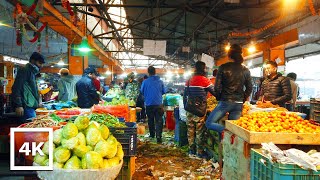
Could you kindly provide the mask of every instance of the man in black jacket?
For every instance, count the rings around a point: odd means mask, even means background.
[[[267,78],[263,81],[262,86],[262,96],[261,100],[264,101],[270,102],[273,104],[278,105],[282,107],[285,107],[285,103],[291,100],[292,99],[292,95],[290,81],[288,78],[283,76],[277,72],[277,63],[273,61],[268,61],[264,66],[264,68]]]
[[[249,69],[242,64],[244,60],[242,56],[242,48],[237,44],[233,44],[228,52],[228,56],[231,61],[220,66],[218,70],[214,88],[214,95],[219,102],[217,106],[210,114],[206,122],[206,126],[208,129],[216,131],[220,133],[224,130],[224,126],[217,123],[229,111],[229,115],[228,119],[233,120],[239,119],[241,115],[243,104],[249,97],[252,91],[252,86],[251,77]]]
[[[99,95],[93,83],[93,79],[95,79],[98,75],[97,71],[94,68],[90,67],[89,67],[84,70],[84,73],[82,77],[76,84],[76,89],[78,98],[77,101],[79,107],[82,108],[91,108],[94,104],[98,104],[99,102]]]
[[[39,73],[41,68],[45,62],[44,56],[37,52],[33,52],[30,57],[29,62],[23,67],[19,69],[16,78],[12,87],[12,101],[15,108],[16,115],[21,117],[21,121],[25,121],[36,116],[35,109],[39,107],[39,96],[38,87],[36,81],[36,77]]]

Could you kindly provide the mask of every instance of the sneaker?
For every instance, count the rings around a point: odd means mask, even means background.
[[[162,143],[162,139],[161,138],[157,138],[157,144],[161,144]]]

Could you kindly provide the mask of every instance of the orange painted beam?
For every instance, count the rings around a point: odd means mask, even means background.
[[[268,59],[269,60],[271,59],[271,55],[270,51],[276,49],[283,47],[286,45],[298,44],[298,31],[295,27],[295,29],[293,29],[273,37],[263,42],[256,44],[256,52],[264,52],[264,60]],[[228,57],[225,56],[221,58],[216,60],[215,62],[217,66],[219,66],[227,62],[228,62]],[[243,51],[243,56],[245,57],[249,55],[249,54],[246,48],[244,48]]]

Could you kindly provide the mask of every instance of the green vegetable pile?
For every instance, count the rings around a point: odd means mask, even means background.
[[[104,114],[99,114],[93,113],[89,115],[89,117],[90,121],[94,121],[99,123],[102,124],[106,125],[108,127],[126,127],[125,123],[121,122],[119,122],[119,119],[117,117],[107,114],[108,115]]]
[[[61,118],[54,113],[52,113],[51,115],[50,113],[50,118],[51,116],[52,120],[59,123],[60,122],[64,122],[65,120]]]
[[[123,158],[124,154],[122,147],[115,137],[111,135],[107,126],[96,122],[89,122],[89,118],[86,116],[78,116],[74,123],[70,122],[65,126],[61,129],[54,131],[53,138],[53,145],[54,149],[53,152],[54,168],[73,169],[93,169],[108,168],[119,164]],[[37,154],[34,159],[34,162],[42,166],[47,166],[49,157],[48,148],[48,140],[44,145],[43,150],[44,156]]]
[[[135,102],[132,100],[127,99],[125,96],[120,96],[119,98],[115,97],[113,98],[111,102],[104,102],[104,105],[124,105],[135,106]]]

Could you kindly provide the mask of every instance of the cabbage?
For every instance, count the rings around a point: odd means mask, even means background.
[[[54,169],[63,168],[64,164],[56,162],[54,162],[53,165]]]
[[[59,145],[61,143],[62,135],[62,129],[59,129],[53,132],[53,142],[57,145]]]
[[[79,132],[76,137],[79,139],[79,144],[84,145],[86,145],[86,139],[83,133],[81,132]]]
[[[102,140],[100,140],[96,145],[94,149],[94,151],[98,153],[103,157],[104,157],[106,156],[108,152],[105,150],[108,149],[108,145],[106,141]]]
[[[42,150],[46,155],[49,155],[49,142],[48,141],[46,142],[45,143],[43,147]],[[55,144],[53,144],[53,151],[55,148]]]
[[[71,150],[76,147],[79,143],[79,139],[77,137],[73,137],[69,139],[62,139],[61,143],[62,145],[62,147],[66,148],[70,150]]]
[[[72,123],[68,122],[66,126],[64,126],[62,132],[63,138],[68,139],[69,139],[76,136],[78,134],[78,130],[77,126]]]
[[[88,145],[89,146],[85,146],[87,147],[89,151],[93,151],[95,149],[93,147]]]
[[[83,133],[86,137],[89,130],[89,129],[93,129],[92,128],[98,129],[98,126],[94,123],[93,122],[95,121],[91,121],[89,125],[86,129],[83,130]]]
[[[108,160],[107,159],[103,159],[103,167],[101,168],[110,168],[111,166]]]
[[[81,162],[82,169],[87,169],[87,162],[85,158],[83,158],[82,157]]]
[[[81,158],[89,151],[91,150],[86,146],[82,145],[80,145],[76,146],[73,150],[73,154],[79,157],[80,158]]]
[[[119,159],[123,159],[124,155],[124,154],[121,143],[118,142],[117,145],[117,152],[115,156],[121,158]]]
[[[34,158],[34,162],[38,164],[39,165],[44,166],[45,159],[46,161],[48,159],[48,157],[45,153],[42,157],[38,152]]]
[[[87,128],[89,125],[89,118],[86,116],[79,116],[75,119],[74,124],[77,126],[78,130],[82,130]]]
[[[102,124],[99,128],[99,130],[103,139],[106,139],[104,140],[108,139],[109,134],[109,130],[107,126],[103,125]]]
[[[80,160],[77,156],[73,156],[65,163],[64,168],[65,169],[81,169],[81,164]]]
[[[49,166],[49,159],[47,159],[43,162],[42,166]]]
[[[100,131],[96,128],[89,128],[86,135],[86,140],[87,144],[91,146],[95,146],[99,141],[101,139],[101,135]]]
[[[117,151],[117,141],[115,137],[111,135],[110,135],[106,142],[107,146],[106,150],[105,148],[106,154],[106,156],[104,157],[111,159],[109,158],[113,158],[116,155]]]
[[[85,158],[85,167],[88,169],[98,169],[103,167],[103,159],[99,153],[92,151],[88,151],[90,152],[87,152],[83,158],[84,160]]]
[[[69,150],[65,148],[61,147],[62,148],[57,149],[54,154],[54,159],[55,157],[56,162],[63,163],[65,162],[70,158],[71,154],[70,150]]]
[[[119,157],[114,157],[112,158],[107,160],[110,166],[111,167],[115,166],[119,164],[120,164],[121,160]]]

